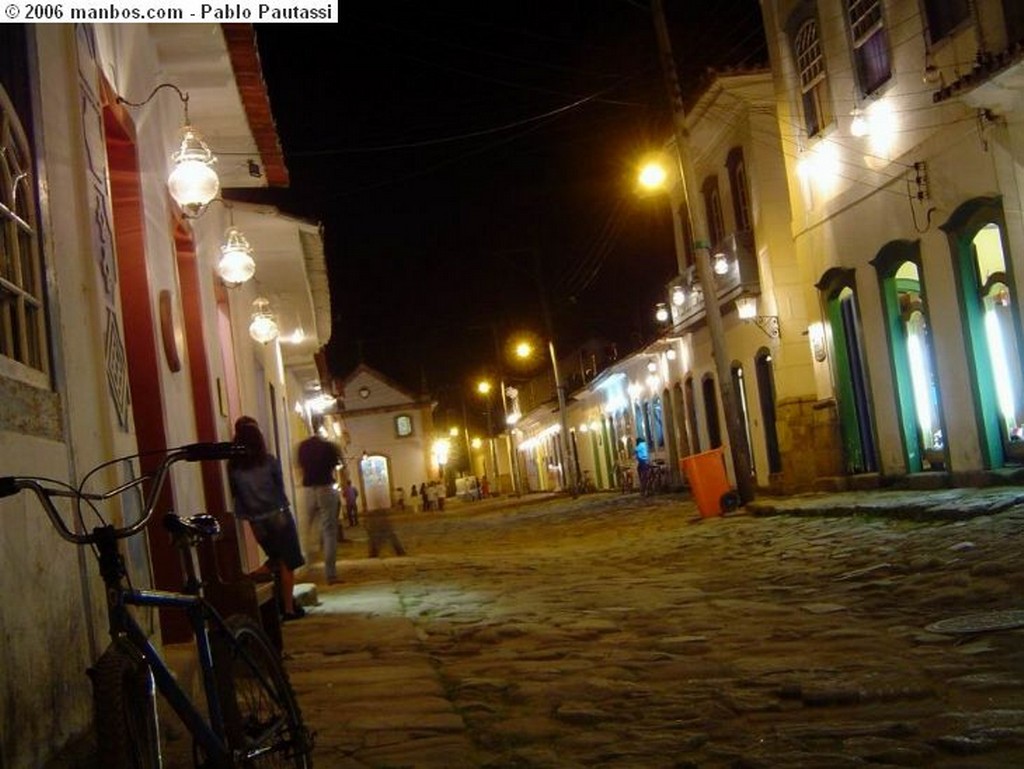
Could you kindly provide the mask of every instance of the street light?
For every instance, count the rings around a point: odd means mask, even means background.
[[[560,448],[562,456],[563,483],[575,496],[575,475],[573,471],[573,463],[570,459],[568,444],[568,432],[565,388],[562,383],[553,340],[549,339],[548,346],[557,395],[560,421]],[[519,341],[515,348],[517,356],[524,359],[532,356],[533,347],[528,341]]]

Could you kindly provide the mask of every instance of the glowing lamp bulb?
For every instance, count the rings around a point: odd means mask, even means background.
[[[171,157],[175,165],[168,179],[168,186],[171,196],[187,216],[196,217],[202,214],[206,207],[217,195],[220,189],[219,179],[212,167],[216,160],[209,148],[191,126],[187,125],[183,128],[180,147]]]
[[[231,227],[226,234],[225,242],[221,247],[221,257],[217,266],[217,271],[222,280],[229,286],[235,287],[252,278],[255,272],[255,263],[252,256],[252,249],[247,240],[237,228]]]

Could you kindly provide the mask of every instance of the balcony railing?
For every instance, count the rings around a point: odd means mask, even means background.
[[[734,300],[742,295],[759,295],[761,288],[753,236],[749,229],[730,233],[711,249],[711,267],[718,302],[720,306]],[[679,332],[703,322],[705,314],[705,301],[695,266],[691,265],[667,285],[673,328]]]

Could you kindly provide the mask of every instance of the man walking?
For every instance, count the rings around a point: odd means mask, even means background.
[[[328,585],[337,581],[336,568],[337,543],[339,538],[339,524],[340,500],[335,484],[335,470],[342,460],[338,446],[315,433],[300,443],[298,450],[298,459],[303,475],[303,485],[306,489],[306,509],[310,523],[320,517],[325,578]]]

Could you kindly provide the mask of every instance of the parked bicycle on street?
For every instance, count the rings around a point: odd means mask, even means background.
[[[182,557],[185,584],[181,592],[133,588],[117,541],[139,534],[150,519],[171,466],[180,461],[215,461],[237,456],[241,447],[227,443],[199,443],[168,450],[156,469],[99,494],[83,490],[91,477],[140,455],[108,461],[91,470],[77,487],[52,479],[37,477],[0,477],[0,498],[28,490],[35,494],[60,537],[76,545],[90,545],[97,556],[107,598],[110,645],[89,672],[93,683],[94,717],[100,765],[106,769],[160,769],[162,762],[154,688],[159,690],[193,737],[194,766],[204,769],[252,769],[259,767],[311,768],[312,743],[278,652],[260,627],[247,616],[222,617],[203,597],[203,587],[193,550],[200,540],[218,535],[220,525],[213,515],[203,514],[185,518],[167,512],[163,521]],[[157,607],[184,610],[193,629],[206,703],[201,707],[190,699],[134,616],[130,607]],[[118,528],[106,521],[101,505],[149,482],[143,509],[139,519]],[[73,527],[68,526],[54,501],[58,498],[70,499]],[[91,530],[85,520],[86,511],[99,521]]]
[[[660,460],[655,460],[648,465],[641,481],[641,494],[644,496],[652,496],[665,490],[667,482],[667,471],[664,461]]]
[[[633,492],[634,486],[634,477],[632,467],[625,465],[618,464],[615,466],[616,484],[622,494]]]

